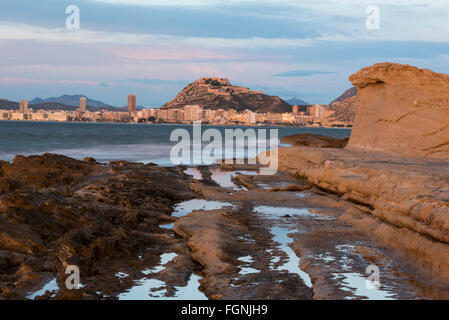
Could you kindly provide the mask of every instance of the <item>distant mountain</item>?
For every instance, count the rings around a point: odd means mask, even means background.
[[[353,87],[347,90],[340,96],[336,99],[331,102],[330,104],[336,103],[337,102],[341,102],[357,95],[357,88],[355,87]]]
[[[29,107],[35,110],[41,109],[44,110],[76,110],[78,107],[64,105],[60,103],[52,102],[43,102],[45,103],[32,104],[34,105],[29,104]],[[7,110],[19,110],[19,103],[17,102],[11,101],[4,99],[0,99],[0,109]]]
[[[71,111],[75,111],[78,109],[78,105],[67,105],[62,103],[56,102],[38,102],[43,100],[41,99],[35,99],[31,100],[39,103],[29,103],[29,107],[36,111],[37,110],[44,110],[48,111],[52,110],[55,111],[60,110]],[[19,102],[10,101],[5,99],[0,99],[0,110],[19,110]],[[88,105],[88,110],[93,112],[105,110],[111,111],[126,112],[128,107],[120,107],[120,108],[109,106],[104,107],[100,106],[93,107]]]
[[[30,104],[28,106],[34,110],[59,110],[74,111],[78,110],[79,106],[77,104],[76,106],[68,105],[56,102],[42,102],[44,103]],[[98,112],[103,110],[121,112],[125,112],[127,111],[127,107],[122,107],[120,108],[109,106],[104,107],[100,106],[93,107],[88,105],[87,107],[88,111],[94,112]]]
[[[286,102],[293,106],[294,105],[309,105],[311,104],[303,100],[296,98],[291,98],[293,99],[286,100]]]
[[[243,111],[247,109],[252,111],[265,113],[266,112],[288,112],[292,109],[288,103],[278,97],[267,95],[260,91],[252,91],[247,88],[231,85],[228,79],[220,78],[201,78],[187,86],[171,101],[160,107],[163,109],[176,108],[180,108],[186,105],[201,105],[206,109],[223,109],[225,110],[234,109],[238,111]]]
[[[4,99],[0,99],[0,109],[5,110],[14,110],[19,109],[19,103],[11,101]]]
[[[343,94],[333,101],[331,103],[327,108],[329,111],[333,111],[333,113],[329,115],[327,120],[330,122],[354,123],[355,119],[355,106],[357,98],[357,88],[353,87],[345,91]]]
[[[128,106],[122,106],[120,107],[111,107],[116,111],[122,111],[127,112],[128,110]],[[137,105],[136,108],[136,110],[140,110],[147,109],[148,107]],[[109,110],[108,108],[105,110]]]
[[[35,98],[29,102],[30,106],[32,104],[39,104],[43,103],[54,102],[69,106],[77,106],[79,105],[79,101],[81,97],[86,97],[86,103],[88,107],[99,107],[104,108],[111,107],[110,105],[105,103],[101,101],[91,99],[84,95],[63,95],[59,97],[54,97],[43,99],[39,98]]]
[[[355,119],[355,112],[356,96],[353,96],[341,101],[333,103],[326,108],[334,113],[328,116],[328,121],[335,122],[354,123]]]
[[[78,106],[71,106],[56,102],[41,102],[43,103],[30,104],[29,102],[29,107],[33,109],[34,111],[39,110],[43,110],[48,111],[52,110],[53,111],[61,110],[72,111],[76,111],[78,108]]]

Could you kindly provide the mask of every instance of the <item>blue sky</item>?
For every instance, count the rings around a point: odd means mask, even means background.
[[[449,0],[380,0],[376,1],[336,0],[311,1],[293,0],[127,0],[16,0],[2,2],[0,13],[0,98],[15,100],[55,96],[63,94],[82,94],[118,106],[125,105],[128,93],[137,93],[138,105],[159,106],[173,98],[185,85],[202,76],[227,77],[232,83],[286,98],[296,97],[313,103],[328,103],[351,86],[347,77],[363,67],[379,62],[389,61],[410,64],[449,74]],[[81,30],[72,31],[65,28],[66,15],[65,10],[68,5],[76,5],[80,8]],[[371,30],[365,27],[368,5],[377,5],[380,10],[380,30]]]

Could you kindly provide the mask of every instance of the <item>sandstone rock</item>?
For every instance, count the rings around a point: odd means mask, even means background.
[[[358,94],[356,106],[356,122],[347,148],[360,149],[408,157],[444,158],[449,158],[449,75],[436,73],[426,69],[419,69],[413,66],[390,63],[381,63],[365,68],[354,74],[349,79],[358,89]]]
[[[279,149],[279,165],[280,169],[302,178],[306,178],[309,183],[339,195],[343,199],[353,202],[362,210],[397,228],[408,230],[402,234],[415,233],[420,238],[430,238],[426,246],[430,249],[429,244],[434,243],[433,247],[445,247],[444,253],[449,251],[449,199],[447,195],[449,186],[449,162],[435,159],[428,159],[410,161],[386,156],[382,154],[357,150],[346,149],[295,147]],[[435,252],[444,252],[441,250],[423,250],[423,246],[419,246],[409,241],[399,241],[400,237],[393,238],[390,234],[375,233],[386,243],[403,251],[406,255],[449,281],[449,260],[435,256]]]
[[[377,236],[386,244],[399,250],[406,256],[444,279],[449,281],[449,170],[449,76],[405,65],[389,63],[381,63],[361,70],[349,78],[358,89],[355,124],[348,144],[344,149],[330,148],[325,149],[296,146],[279,149],[279,168],[305,179],[311,184],[341,196],[341,199],[354,203],[357,208],[384,222],[381,228],[372,228],[370,233]]]
[[[292,184],[284,187],[278,188],[274,188],[266,190],[269,192],[303,192],[311,189],[313,187],[309,185],[303,186],[305,185]]]
[[[259,91],[252,91],[247,88],[231,85],[228,79],[214,78],[201,78],[190,84],[186,87],[171,101],[162,106],[161,109],[174,108],[181,108],[187,105],[201,105],[205,108],[210,109],[234,109],[238,111],[250,110],[260,112],[291,112],[291,105],[278,97],[266,95]]]
[[[232,257],[232,252],[238,245],[237,237],[231,236],[243,229],[241,225],[226,215],[226,211],[222,210],[214,210],[212,211],[196,211],[192,212],[175,222],[174,230],[177,234],[187,239],[187,244],[193,252],[192,258],[202,265],[205,273],[211,275],[236,272],[236,268],[233,264],[236,258]]]
[[[281,143],[292,144],[290,145],[299,146],[319,147],[326,148],[341,148],[345,147],[349,139],[347,138],[341,138],[343,139],[329,137],[320,135],[306,134],[293,134],[295,135],[286,136],[281,139]]]

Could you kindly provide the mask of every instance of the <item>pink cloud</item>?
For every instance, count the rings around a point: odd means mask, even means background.
[[[117,51],[116,54],[121,58],[133,60],[139,60],[143,61],[150,60],[167,60],[180,61],[203,60],[225,60],[236,59],[236,56],[227,55],[220,53],[209,51],[194,49],[187,50],[183,49],[157,49],[137,50],[125,52]]]
[[[79,80],[48,80],[36,79],[22,78],[6,77],[4,78],[0,78],[0,84],[7,85],[13,85],[36,84],[50,84],[54,83],[71,84],[77,84],[91,86],[97,86],[101,83],[97,81]]]
[[[57,82],[65,84],[78,84],[90,86],[98,86],[100,82],[95,81],[81,80],[58,80]]]
[[[224,76],[222,71],[212,67],[200,65],[195,65],[197,66],[190,66],[188,69],[192,72],[200,76],[215,76],[220,77]]]
[[[23,84],[32,84],[47,83],[47,82],[43,80],[39,80],[23,78],[5,77],[7,78],[0,78],[0,84],[8,85]]]

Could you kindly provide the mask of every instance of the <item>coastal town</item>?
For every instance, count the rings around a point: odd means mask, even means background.
[[[449,0],[360,1],[126,0],[37,1],[2,1],[0,25],[0,302],[4,315],[23,316],[28,312],[49,316],[86,317],[86,307],[63,308],[72,301],[84,301],[103,319],[106,311],[129,314],[142,306],[142,314],[180,320],[197,319],[280,319],[283,315],[304,316],[332,309],[333,314],[363,316],[368,310],[384,311],[376,305],[388,302],[400,312],[438,314],[436,308],[449,302],[449,62]]]
[[[266,113],[260,113],[249,110],[239,112],[234,109],[212,109],[206,108],[201,105],[187,105],[177,108],[143,108],[138,110],[136,106],[136,94],[129,94],[127,110],[118,109],[117,111],[106,110],[96,111],[89,111],[85,97],[80,97],[78,109],[73,111],[67,110],[50,110],[36,109],[25,100],[20,101],[19,110],[0,110],[0,120],[25,121],[81,122],[111,122],[134,123],[167,123],[190,124],[197,121],[213,125],[287,125],[321,127],[352,127],[351,123],[327,121],[332,112],[326,105],[292,105],[291,112],[279,113],[270,112]]]

